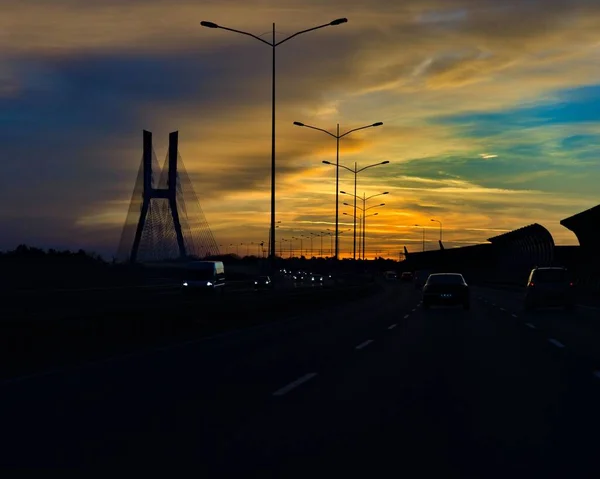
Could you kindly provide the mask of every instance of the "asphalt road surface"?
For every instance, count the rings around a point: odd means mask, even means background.
[[[117,357],[82,367],[1,382],[2,467],[88,468],[92,470],[182,471],[212,477],[304,477],[311,475],[398,477],[599,477],[600,377],[595,356],[586,353],[578,343],[561,342],[556,329],[532,328],[527,324],[555,321],[587,328],[591,320],[583,313],[539,312],[536,319],[521,317],[517,296],[476,288],[470,311],[441,308],[422,312],[419,296],[410,285],[392,285],[381,294],[241,332],[169,346],[149,353]]]

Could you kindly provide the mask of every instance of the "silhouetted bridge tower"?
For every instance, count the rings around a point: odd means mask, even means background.
[[[161,171],[152,146],[152,132],[143,130],[143,156],[117,254],[119,260],[133,262],[143,262],[190,258],[202,258],[220,253],[195,193],[178,151],[178,131],[170,133],[168,154]]]

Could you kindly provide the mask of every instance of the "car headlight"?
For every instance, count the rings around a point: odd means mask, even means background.
[[[188,286],[188,284],[189,283],[185,282],[183,284],[184,288],[186,286]]]
[[[256,285],[259,283],[256,281],[253,283]]]
[[[213,284],[213,283],[209,281],[205,284],[208,286],[212,286]]]

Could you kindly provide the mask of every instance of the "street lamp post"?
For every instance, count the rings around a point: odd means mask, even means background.
[[[358,198],[356,194],[357,182],[357,177],[358,173],[370,168],[381,165],[389,164],[390,162],[386,160],[378,163],[369,165],[365,167],[358,169],[356,162],[354,170],[343,165],[336,165],[349,171],[354,174],[354,221],[354,245],[353,258],[356,259],[356,199]],[[323,163],[331,165],[331,163],[327,161],[323,161]]]
[[[414,225],[417,227],[421,227],[422,229],[422,251],[425,252],[425,227],[421,225],[417,224]]]
[[[334,257],[337,261],[339,250],[339,200],[338,194],[339,188],[339,164],[339,149],[340,139],[348,135],[353,132],[364,129],[383,125],[383,122],[378,122],[350,130],[340,135],[340,127],[338,122],[335,135],[327,130],[302,123],[297,121],[292,124],[297,126],[304,127],[323,132],[336,139],[336,163],[334,164],[324,161],[323,163],[336,166],[336,197],[335,220],[336,227],[335,240],[335,255]]]
[[[366,208],[366,202],[370,199],[380,196],[389,194],[389,192],[385,192],[378,194],[372,195],[366,198],[366,193],[363,193],[363,198],[344,191],[340,191],[340,193],[355,197],[355,201],[357,199],[362,200],[363,204],[362,209],[363,213],[370,208]],[[364,256],[365,246],[364,242],[365,230],[365,225],[363,224],[362,231],[362,243],[363,259],[365,259]],[[383,203],[374,207],[382,206],[386,205]],[[363,223],[364,223],[364,214],[363,216]]]
[[[431,220],[432,222],[436,222],[439,223],[440,227],[440,238],[439,236],[440,246],[442,243],[442,222],[440,220],[432,219]]]
[[[281,224],[281,221],[277,221],[275,227],[275,228],[279,228],[279,226],[277,225]],[[270,251],[270,241],[268,247],[269,251],[268,255],[269,257],[271,256]],[[271,235],[271,226],[269,226],[269,239]],[[275,250],[274,256],[276,256],[276,252]]]
[[[359,246],[362,238],[362,248],[359,248],[360,251],[362,251],[362,259],[365,260],[365,240],[366,222],[365,220],[367,216],[374,216],[372,215],[366,215],[367,211],[373,208],[385,206],[385,202],[380,204],[371,206],[372,207],[364,208],[358,207],[362,213],[361,217],[362,221],[361,227],[362,237],[359,233]],[[344,205],[351,206],[350,204],[344,202]],[[359,251],[359,259],[361,259],[361,255]]]
[[[362,259],[365,260],[365,256],[366,240],[365,241],[366,235],[366,218],[369,217],[378,215],[380,213],[375,213],[371,214],[368,215],[364,214],[363,215],[363,234],[362,238],[363,242],[362,255]],[[372,207],[371,208],[373,208],[379,206],[384,206],[384,204],[380,204],[382,205],[376,205]],[[370,209],[370,208],[367,208],[367,210]]]
[[[330,237],[330,254],[329,252],[330,257],[333,256],[334,248],[333,244],[333,240],[335,235],[335,232],[328,231],[327,233]]]
[[[273,271],[275,267],[275,249],[276,245],[275,238],[275,104],[276,96],[275,98],[276,47],[289,40],[299,35],[329,26],[336,26],[347,22],[347,18],[339,18],[328,23],[297,32],[277,42],[275,38],[275,23],[272,24],[272,41],[270,42],[265,40],[259,36],[243,31],[221,26],[213,22],[203,21],[199,24],[204,27],[216,29],[221,29],[244,35],[249,36],[271,47],[272,49],[272,85],[271,98],[272,102],[271,109],[272,124],[271,131],[271,228],[269,242],[269,249],[271,268]]]

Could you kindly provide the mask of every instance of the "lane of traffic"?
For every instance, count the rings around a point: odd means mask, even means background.
[[[499,312],[490,313],[484,305],[475,302],[471,311],[435,309],[426,312],[418,311],[365,348],[358,350],[340,367],[313,371],[316,375],[282,397],[273,398],[272,404],[241,426],[223,456],[213,459],[211,472],[253,474],[267,467],[277,476],[301,477],[315,470],[334,470],[338,473],[412,470],[450,477],[495,477],[567,474],[571,477],[587,477],[596,468],[596,451],[599,443],[595,433],[600,424],[596,403],[600,398],[599,384],[579,364],[566,361],[561,352],[538,341],[527,330],[501,320]],[[209,459],[171,450],[179,462],[193,468],[203,465]],[[226,459],[236,457],[235,464]]]
[[[507,317],[527,324],[529,329],[536,329],[545,333],[546,337],[568,347],[570,353],[578,356],[594,364],[596,368],[600,371],[600,351],[597,346],[600,342],[600,325],[597,312],[592,310],[578,307],[573,311],[566,311],[560,308],[538,310],[529,312],[524,310],[522,293],[503,290],[496,290],[489,288],[474,288],[474,294],[485,302],[491,310],[496,309],[501,312]]]
[[[97,364],[91,367],[4,385],[3,397],[9,416],[3,418],[4,428],[14,436],[9,456],[15,462],[37,459],[37,464],[48,464],[61,459],[56,450],[69,450],[73,456],[63,459],[71,464],[83,459],[88,464],[95,459],[86,456],[92,451],[109,456],[129,455],[127,448],[134,443],[162,442],[161,435],[184,424],[187,416],[196,417],[202,413],[202,424],[203,446],[218,455],[219,436],[225,440],[227,429],[242,421],[257,408],[264,407],[269,394],[324,363],[337,361],[344,352],[352,354],[354,345],[374,328],[380,329],[381,319],[387,325],[386,317],[400,308],[408,309],[412,298],[398,295],[395,290],[389,290],[376,297],[354,302],[322,312],[315,312],[281,326],[241,332],[241,338],[230,335],[212,342],[206,341],[200,345],[189,342],[184,345],[162,348],[149,355],[131,356]],[[31,428],[43,428],[33,440],[30,434]],[[62,431],[60,437],[50,438],[58,428]],[[45,391],[43,401],[39,400],[41,391]],[[76,445],[69,442],[77,438]]]

